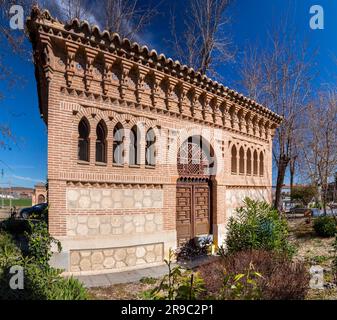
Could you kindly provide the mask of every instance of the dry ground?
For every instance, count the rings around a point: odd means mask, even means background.
[[[334,278],[331,272],[331,262],[334,254],[332,245],[334,241],[334,238],[321,238],[316,236],[312,227],[312,223],[307,224],[305,219],[291,219],[289,223],[290,238],[292,243],[296,244],[297,250],[294,260],[299,260],[304,262],[309,270],[312,265],[321,265],[324,269],[324,277],[325,283],[332,283]],[[155,280],[151,278],[144,278],[142,281],[134,283],[122,284],[104,288],[98,288],[90,289],[90,293],[93,299],[100,299],[104,300],[109,299],[115,300],[130,299],[142,299],[141,293],[144,291],[154,287],[159,280]],[[310,289],[307,296],[307,299],[337,299],[337,290],[336,287],[332,289]]]

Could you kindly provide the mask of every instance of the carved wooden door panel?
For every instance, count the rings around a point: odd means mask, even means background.
[[[208,183],[198,183],[182,182],[177,184],[177,198],[176,211],[177,217],[176,221],[177,229],[177,241],[178,247],[197,236],[211,233],[210,232],[210,189]]]
[[[192,185],[184,184],[181,185],[177,185],[176,204],[176,223],[178,247],[188,241],[192,238],[192,198],[193,192]]]

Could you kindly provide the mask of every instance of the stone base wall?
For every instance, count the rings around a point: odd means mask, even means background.
[[[264,187],[259,188],[230,188],[226,190],[225,200],[226,202],[226,217],[227,221],[235,213],[235,209],[243,205],[244,198],[248,197],[252,199],[257,200],[269,202],[271,201],[271,189]]]
[[[137,214],[115,215],[75,215],[67,216],[67,236],[101,236],[116,235],[141,233],[145,232],[148,233],[158,232],[163,230],[163,215],[160,213],[150,213],[146,214]]]
[[[163,261],[163,243],[158,243],[154,244],[124,247],[104,249],[86,250],[74,250],[70,251],[70,272],[77,272],[96,271],[108,269],[120,269],[153,263],[159,263]]]

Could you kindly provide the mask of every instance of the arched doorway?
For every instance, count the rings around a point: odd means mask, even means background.
[[[45,201],[45,196],[42,194],[41,193],[38,197],[38,203],[44,203]]]
[[[177,163],[179,178],[177,182],[176,199],[176,219],[177,241],[178,247],[195,238],[201,236],[212,234],[212,182],[214,175],[213,171],[215,168],[214,155],[209,143],[199,136],[193,136],[183,142],[178,152]]]

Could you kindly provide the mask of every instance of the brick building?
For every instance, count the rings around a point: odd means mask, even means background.
[[[32,195],[32,205],[34,205],[47,202],[47,194],[46,185],[43,183],[39,183],[34,186],[34,191]]]
[[[51,234],[61,240],[63,248],[61,254],[55,254],[54,263],[72,273],[96,273],[161,264],[169,249],[197,236],[212,235],[215,244],[223,244],[226,222],[245,196],[271,201],[272,167],[272,137],[282,118],[261,105],[173,60],[130,41],[77,20],[65,25],[52,18],[48,12],[34,9],[27,25],[34,53],[40,112],[48,128],[48,175],[49,227]]]

